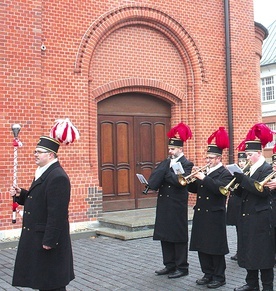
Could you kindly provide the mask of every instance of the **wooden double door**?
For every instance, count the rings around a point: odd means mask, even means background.
[[[121,95],[112,97],[106,102],[98,105],[98,128],[99,162],[99,173],[100,185],[103,191],[103,211],[110,211],[154,207],[156,204],[156,193],[149,191],[148,195],[143,195],[144,185],[140,183],[135,174],[143,174],[147,180],[155,166],[167,156],[167,138],[166,134],[169,130],[170,126],[170,117],[165,115],[170,115],[170,105],[159,99],[151,96],[136,94],[123,94]],[[109,114],[111,110],[118,114]]]

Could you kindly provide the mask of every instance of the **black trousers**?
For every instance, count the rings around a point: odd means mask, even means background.
[[[263,287],[263,290],[273,290],[274,272],[273,268],[269,269],[261,269],[260,271],[261,275],[261,279]],[[259,287],[259,270],[247,270],[246,283],[251,287]]]
[[[204,274],[204,277],[209,278],[214,281],[218,281],[222,282],[225,281],[225,271],[226,267],[225,256],[223,255],[212,255],[201,252],[198,252],[199,262],[200,260],[201,269]]]
[[[183,270],[188,269],[189,264],[188,264],[187,260],[188,254],[188,242],[186,243],[175,243],[171,242],[161,241],[162,252],[163,256],[163,263],[168,269],[172,269],[177,268],[175,269]]]

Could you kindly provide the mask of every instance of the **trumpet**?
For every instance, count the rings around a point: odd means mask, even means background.
[[[237,178],[233,178],[226,186],[220,186],[219,189],[220,193],[225,196],[227,196],[229,191],[232,191],[238,188],[239,184],[239,183],[234,184],[234,183],[236,179]],[[243,169],[244,174],[245,176],[249,175],[250,172],[249,169],[247,171],[248,166],[249,168],[250,162],[248,162]],[[247,170],[246,172],[244,171]]]
[[[208,164],[200,168],[194,172],[187,176],[186,177],[181,174],[178,175],[178,179],[179,183],[183,186],[185,186],[190,183],[194,182],[196,179],[196,177],[194,177],[197,173],[202,172],[206,172],[207,168],[209,167],[210,163],[208,163]]]
[[[263,192],[264,188],[264,185],[276,175],[276,171],[274,171],[266,177],[262,182],[255,181],[254,184],[254,185],[259,192]]]

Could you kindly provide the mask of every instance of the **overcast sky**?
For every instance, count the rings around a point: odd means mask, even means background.
[[[254,2],[254,19],[255,21],[260,23],[266,27],[266,28],[276,20],[276,0],[253,0]]]

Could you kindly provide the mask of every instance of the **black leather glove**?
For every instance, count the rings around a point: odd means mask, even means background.
[[[243,179],[244,175],[243,173],[234,172],[234,177],[236,178],[235,182],[237,183],[241,183]]]

